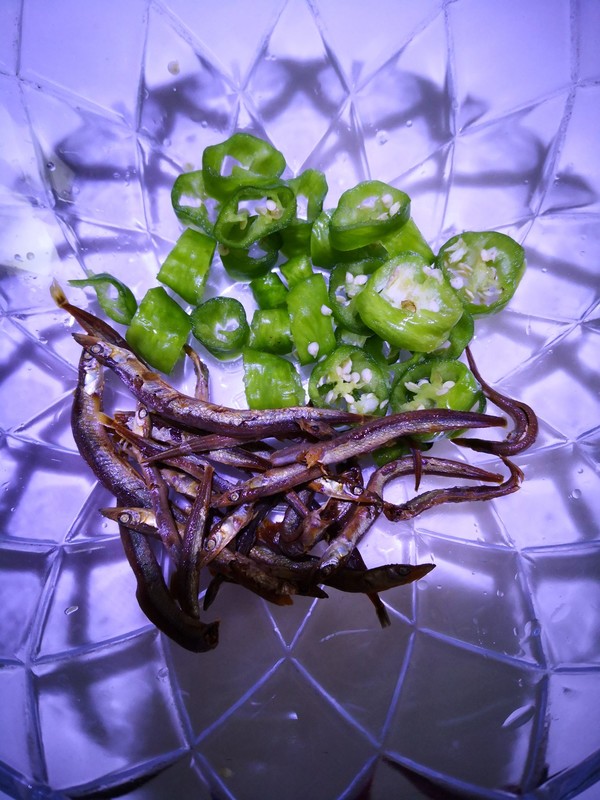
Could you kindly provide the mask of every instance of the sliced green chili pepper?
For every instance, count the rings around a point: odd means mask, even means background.
[[[285,408],[305,404],[305,395],[299,375],[292,363],[280,356],[247,348],[243,352],[245,394],[249,409]]]
[[[336,341],[338,345],[351,345],[362,349],[367,341],[368,337],[364,335],[356,334],[343,328],[344,327],[337,326],[335,330]]]
[[[406,223],[410,216],[410,198],[403,192],[380,181],[364,181],[342,194],[330,221],[330,237],[332,246],[340,250],[351,250],[376,242],[386,235],[396,230]]]
[[[314,265],[325,268],[330,268],[341,262],[351,262],[373,257],[387,258],[387,253],[378,242],[357,249],[346,251],[336,249],[332,245],[330,235],[330,222],[333,211],[324,209],[314,222],[311,230],[310,251],[311,259]]]
[[[452,238],[440,249],[436,263],[441,268],[450,284],[455,290],[469,313],[476,317],[497,312],[505,306],[513,296],[525,270],[525,256],[523,248],[508,235],[492,231],[483,232],[467,232]]]
[[[356,306],[363,321],[370,329],[392,345],[415,352],[430,352],[441,346],[448,338],[451,330],[463,315],[463,306],[453,289],[447,284],[441,271],[431,266],[418,254],[406,253],[389,260],[376,270],[355,300]]]
[[[252,244],[249,249],[231,248],[224,245],[219,245],[219,253],[225,270],[229,276],[236,280],[247,281],[264,275],[270,271],[277,261],[279,254],[280,238],[278,234],[272,234]]]
[[[247,133],[236,133],[222,143],[205,148],[202,159],[203,172],[206,189],[213,197],[222,200],[230,196],[244,186],[258,186],[271,183],[282,174],[286,166],[285,157],[269,143]]]
[[[398,361],[400,354],[400,349],[392,345],[388,342],[375,335],[371,335],[367,337],[364,346],[364,350],[379,363],[386,366],[394,365]]]
[[[253,349],[283,355],[292,352],[293,344],[291,335],[289,314],[285,308],[274,308],[270,309],[257,309],[254,313],[250,327],[249,347]]]
[[[345,345],[336,349],[322,361],[315,366],[310,377],[308,386],[309,396],[315,406],[339,408],[355,413],[372,414],[384,414],[388,403],[390,389],[385,373],[373,358],[359,348]]]
[[[188,228],[181,235],[163,263],[157,276],[159,281],[168,286],[187,302],[193,305],[197,305],[202,301],[216,245],[215,240],[201,232]]]
[[[473,338],[475,329],[473,317],[465,310],[462,316],[456,325],[451,330],[448,339],[438,350],[434,351],[432,355],[450,359],[458,359]]]
[[[286,307],[288,290],[278,274],[274,272],[270,272],[265,275],[257,278],[250,282],[250,287],[258,306],[262,309],[282,307]]]
[[[79,288],[92,287],[96,293],[99,305],[109,318],[118,323],[129,324],[137,308],[137,301],[129,288],[116,278],[108,273],[102,273],[91,275],[84,279],[69,280],[69,285]]]
[[[162,287],[155,287],[148,290],[132,319],[126,334],[127,341],[136,353],[154,367],[166,373],[170,373],[181,355],[191,328],[191,319],[178,304]]]
[[[398,459],[404,456],[409,455],[416,449],[424,451],[429,449],[432,445],[429,443],[422,442],[412,438],[409,445],[408,441],[399,440],[394,443],[377,449],[371,454],[374,462],[377,466],[382,466],[390,462]]]
[[[293,257],[286,262],[280,265],[280,270],[287,282],[289,288],[314,274],[314,271],[309,257],[305,255],[298,255]]]
[[[348,263],[341,263],[335,266],[331,273],[329,283],[329,299],[335,320],[339,325],[356,334],[370,335],[372,331],[362,322],[355,303],[355,298],[365,286],[370,275],[383,263],[377,259],[366,259],[361,261]]]
[[[481,388],[470,370],[461,361],[436,358],[430,358],[414,365],[405,371],[396,379],[390,395],[390,406],[393,412],[399,412],[423,409],[440,408],[461,411],[468,411],[479,405],[478,411],[483,411],[486,402]],[[426,442],[439,437],[439,433],[432,436],[418,437]]]
[[[238,190],[222,204],[215,226],[214,233],[219,243],[228,247],[247,249],[255,242],[286,227],[294,216],[296,209],[296,200],[293,191],[281,181],[260,187],[247,186]]]
[[[205,185],[203,171],[198,170],[180,174],[175,181],[171,193],[171,202],[177,218],[185,225],[190,225],[212,236],[218,211],[218,203],[207,193]]]
[[[296,217],[282,233],[283,239],[282,251],[289,256],[310,253],[310,242],[312,225],[322,210],[323,202],[328,190],[328,186],[324,173],[314,169],[307,169],[295,178],[288,181],[288,185],[292,188],[296,197],[297,205]]]
[[[249,337],[249,328],[244,308],[240,301],[230,297],[217,297],[208,300],[194,310],[191,315],[192,329],[193,334],[206,348],[211,354],[220,359],[230,359],[239,356],[246,345]]]
[[[319,273],[300,281],[289,290],[287,298],[287,304],[293,341],[301,364],[305,365],[331,352],[336,346],[332,314],[326,285],[323,275]]]
[[[403,252],[409,251],[414,252],[420,255],[430,264],[435,261],[435,255],[412,218],[410,218],[399,228],[381,238],[380,242],[389,257],[391,258]]]

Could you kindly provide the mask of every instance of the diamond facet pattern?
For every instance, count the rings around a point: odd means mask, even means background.
[[[600,760],[600,484],[600,324],[600,146],[600,16],[596,0],[406,0],[264,0],[259,5],[162,0],[84,4],[72,1],[6,0],[0,6],[0,657],[0,796],[240,799],[275,797],[332,800],[445,797],[518,798],[597,797]],[[170,204],[170,187],[180,170],[200,167],[202,151],[239,129],[265,136],[286,154],[290,176],[310,166],[326,171],[331,207],[342,192],[367,177],[388,181],[411,194],[413,217],[435,248],[461,229],[502,229],[525,244],[529,267],[513,303],[498,317],[479,321],[473,351],[485,378],[532,405],[541,419],[536,445],[517,459],[526,479],[520,492],[490,503],[432,510],[411,523],[381,523],[363,540],[365,561],[434,561],[438,568],[425,579],[384,596],[393,625],[382,631],[367,599],[332,591],[329,601],[303,598],[290,608],[273,607],[233,586],[224,586],[210,611],[221,620],[221,645],[211,653],[195,656],[159,636],[137,606],[134,583],[114,525],[97,514],[110,500],[77,455],[68,420],[78,353],[69,322],[53,305],[48,289],[53,276],[63,284],[87,270],[112,272],[141,296],[180,231]],[[212,374],[216,401],[240,400],[239,367],[230,363]],[[409,481],[392,488],[401,497],[413,492]],[[216,295],[224,285],[212,277],[208,289]]]

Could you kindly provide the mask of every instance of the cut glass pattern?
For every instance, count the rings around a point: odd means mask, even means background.
[[[0,703],[0,796],[52,800],[70,797],[193,798],[200,800],[445,798],[594,800],[600,791],[600,484],[600,356],[600,145],[600,16],[596,0],[406,0],[262,0],[257,4],[154,0],[89,4],[68,0],[5,0],[0,7]],[[521,491],[493,502],[433,510],[409,523],[380,523],[360,545],[367,563],[434,561],[438,567],[423,580],[384,595],[392,627],[381,631],[368,599],[334,592],[328,601],[301,598],[288,608],[274,607],[234,586],[225,586],[210,611],[221,620],[221,644],[211,653],[194,656],[162,637],[141,612],[116,527],[97,512],[112,501],[77,454],[69,427],[78,352],[71,321],[53,305],[48,289],[53,276],[63,285],[88,270],[113,272],[142,297],[180,231],[169,197],[175,175],[200,166],[202,151],[239,129],[265,137],[285,153],[291,175],[311,166],[327,173],[330,207],[344,190],[367,178],[386,180],[411,195],[413,216],[434,249],[462,229],[502,229],[525,245],[529,267],[515,298],[500,316],[479,321],[473,351],[485,379],[536,408],[541,433],[534,447],[516,459],[526,475]],[[213,363],[213,397],[228,405],[243,403],[239,364]],[[249,289],[212,275],[207,292],[249,299]],[[72,289],[73,301],[97,310],[93,299]],[[411,495],[410,482],[393,487],[398,498]],[[175,379],[189,381],[189,367],[180,367]],[[486,466],[486,455],[472,453],[473,462]]]

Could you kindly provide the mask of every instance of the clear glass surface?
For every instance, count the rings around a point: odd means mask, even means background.
[[[172,0],[84,3],[73,0],[3,0],[0,14],[0,794],[17,798],[85,797],[342,800],[441,797],[581,799],[600,798],[600,480],[600,360],[600,16],[598,0],[370,0],[261,0],[255,3]],[[380,178],[410,193],[415,220],[435,249],[461,229],[498,229],[516,237],[527,250],[528,269],[514,300],[500,315],[479,321],[473,351],[483,374],[494,386],[533,405],[541,420],[538,442],[515,459],[526,475],[520,492],[491,502],[431,510],[410,523],[379,523],[361,545],[367,563],[434,561],[438,566],[425,580],[384,594],[393,625],[382,631],[366,599],[334,592],[328,601],[297,600],[292,607],[276,608],[234,586],[225,586],[212,609],[221,620],[221,644],[209,654],[191,655],[157,633],[136,604],[134,579],[123,555],[116,527],[97,512],[112,500],[78,456],[70,430],[70,408],[78,355],[71,321],[53,305],[48,289],[53,277],[63,284],[88,270],[112,272],[142,297],[181,229],[170,205],[170,188],[177,173],[200,165],[202,150],[238,129],[266,137],[285,153],[291,175],[308,166],[322,169],[329,180],[328,205],[361,179]],[[239,363],[211,363],[213,398],[229,405],[243,403]],[[247,285],[229,286],[215,272],[208,293],[231,292],[250,305]],[[70,288],[71,300],[97,310],[93,297]],[[183,366],[175,377],[185,387],[193,378]]]

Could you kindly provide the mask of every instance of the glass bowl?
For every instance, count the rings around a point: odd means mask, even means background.
[[[600,766],[600,639],[599,430],[600,59],[597,45],[600,5],[592,0],[404,0],[264,0],[258,3],[198,3],[191,0],[137,0],[86,5],[72,0],[5,0],[0,10],[0,277],[1,374],[0,681],[0,792],[12,797],[263,798],[334,800],[447,797],[593,799]],[[393,625],[382,631],[366,599],[333,591],[328,601],[300,598],[290,607],[275,607],[231,584],[223,588],[210,612],[221,620],[221,644],[208,654],[190,654],[158,633],[141,611],[116,527],[97,512],[112,500],[79,457],[69,427],[78,353],[72,322],[50,300],[49,283],[83,276],[85,270],[114,273],[141,298],[181,230],[170,205],[170,186],[181,171],[199,166],[203,149],[238,129],[266,137],[286,155],[290,175],[311,166],[327,173],[330,207],[344,190],[369,177],[389,182],[411,195],[413,216],[434,249],[461,230],[501,230],[525,245],[529,266],[517,294],[502,314],[478,321],[473,351],[482,373],[499,390],[528,402],[540,417],[540,434],[534,446],[514,459],[526,476],[520,492],[486,503],[441,507],[402,524],[377,524],[360,546],[367,563],[434,561],[437,568],[420,582],[384,594]],[[239,363],[210,363],[214,399],[233,405],[242,403]],[[249,287],[212,278],[208,293],[228,291],[250,304]],[[93,296],[68,287],[70,300],[97,310]],[[192,379],[183,367],[176,377],[184,385]]]

